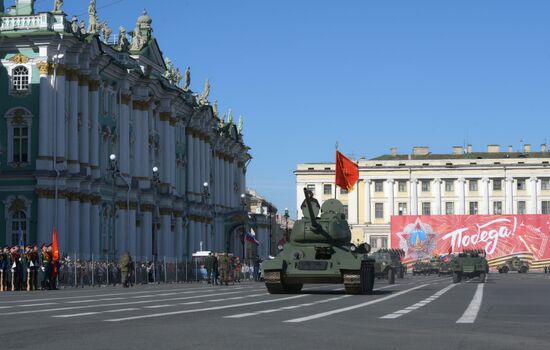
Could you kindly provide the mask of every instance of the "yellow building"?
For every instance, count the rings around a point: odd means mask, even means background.
[[[513,151],[511,145],[504,152],[499,145],[488,145],[486,152],[474,152],[471,145],[465,148],[456,145],[449,154],[432,154],[428,147],[414,147],[410,154],[398,154],[397,149],[393,147],[390,154],[368,159],[359,159],[359,179],[353,191],[349,193],[339,188],[336,192],[334,181],[334,163],[299,163],[295,172],[297,185],[297,209],[304,199],[303,188],[306,187],[313,191],[320,203],[330,198],[336,198],[343,201],[353,233],[352,242],[369,242],[375,250],[390,246],[390,221],[392,215],[499,214],[550,214],[550,154],[544,143],[538,151],[533,151],[527,143],[520,151]],[[296,216],[301,217],[299,210]]]

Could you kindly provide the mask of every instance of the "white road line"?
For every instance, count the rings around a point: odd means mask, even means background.
[[[472,300],[468,307],[465,311],[463,315],[455,323],[474,323],[480,309],[483,297],[483,293],[484,283],[480,283],[477,287],[476,291]]]
[[[158,305],[144,306],[144,308],[149,309],[154,309],[158,308],[171,307],[176,305],[170,304],[165,304],[163,305]]]
[[[51,317],[60,318],[70,318],[74,317],[87,316],[105,313],[111,313],[127,311],[133,311],[140,310],[137,308],[128,308],[124,309],[110,310],[105,311],[89,312],[76,314],[58,315],[53,316]]]
[[[287,300],[295,299],[307,296],[308,295],[303,294],[289,297],[251,302],[236,304],[225,305],[216,307],[212,307],[199,309],[186,310],[154,314],[145,315],[130,317],[114,319],[109,319],[103,321],[107,322],[118,322],[132,320],[149,318],[162,317],[192,313],[211,311],[233,308],[242,306],[244,307],[252,305],[267,303],[277,302]]]
[[[227,295],[232,294],[241,293],[241,291],[236,291],[232,292],[228,292],[208,294],[195,295],[191,296],[174,298],[163,299],[155,300],[157,299],[149,300],[136,301],[128,302],[112,303],[108,304],[90,305],[67,307],[56,308],[50,309],[30,310],[26,311],[17,311],[4,313],[0,313],[0,316],[16,315],[21,314],[39,313],[57,311],[69,310],[90,308],[101,307],[105,307],[127,305],[133,305],[149,303],[154,303],[170,301],[179,300],[193,299],[198,298],[204,298],[214,296]],[[256,291],[264,289],[258,289],[254,290],[249,291]]]
[[[15,300],[1,301],[0,305],[11,304],[25,302],[32,302],[47,301],[60,300],[90,298],[106,297],[115,296],[121,296],[125,299],[129,297],[129,295],[137,294],[165,292],[171,292],[178,291],[177,294],[184,294],[205,292],[217,290],[221,290],[221,287],[203,287],[201,288],[194,288],[185,290],[177,289],[171,289],[153,290],[130,292],[132,291],[118,293],[96,294],[91,294],[76,296],[70,296],[58,297],[35,299],[20,300]],[[231,288],[233,290],[244,290],[258,287],[254,285],[252,286],[247,286]],[[56,293],[55,291],[50,293]]]
[[[338,300],[352,296],[350,295],[342,295],[344,296],[335,297],[323,300],[307,303],[289,306],[286,306],[274,309],[270,309],[253,312],[224,316],[224,318],[241,318],[253,316],[281,311],[300,308],[329,302]]]
[[[404,315],[420,308],[426,305],[435,300],[458,284],[450,284],[450,285],[437,292],[431,296],[417,303],[405,308],[383,316],[379,319],[395,319]]]
[[[40,303],[38,304],[27,304],[13,306],[16,308],[19,307],[34,307],[38,306],[55,305],[59,303]]]
[[[407,293],[426,286],[430,284],[423,284],[418,286],[395,293],[388,296],[366,302],[358,304],[343,308],[337,309],[330,311],[299,318],[283,321],[285,322],[296,323],[303,322],[324,317],[339,313],[349,311],[355,309],[364,307],[381,302],[388,300]]]

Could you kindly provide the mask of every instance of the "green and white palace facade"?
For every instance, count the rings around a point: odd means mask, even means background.
[[[251,157],[242,137],[242,126],[218,116],[216,106],[208,103],[209,83],[201,95],[189,89],[190,73],[186,71],[185,86],[180,85],[181,75],[163,56],[152,33],[151,18],[145,13],[139,18],[130,39],[122,27],[117,40],[111,40],[109,29],[98,25],[95,1],[90,2],[88,27],[69,18],[58,8],[52,12],[35,12],[33,0],[19,0],[9,9],[0,0],[0,244],[17,244],[22,233],[26,243],[49,243],[56,226],[61,252],[82,257],[119,255],[126,250],[135,256],[186,257],[198,250],[231,251],[240,254],[241,243],[238,235],[227,231],[234,221],[244,221],[242,195],[245,191],[246,166]]]

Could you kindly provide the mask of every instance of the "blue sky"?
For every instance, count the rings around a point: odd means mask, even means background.
[[[483,150],[492,143],[519,148],[522,140],[537,149],[548,139],[550,109],[550,1],[543,0],[257,0],[97,0],[101,20],[107,19],[113,29],[123,24],[130,31],[145,7],[153,20],[154,33],[163,51],[183,71],[188,64],[192,69],[192,89],[201,91],[206,77],[212,82],[212,99],[218,99],[221,112],[231,108],[236,119],[242,113],[245,121],[245,139],[254,158],[248,172],[248,184],[277,206],[281,212],[287,207],[295,214],[295,179],[293,171],[298,163],[333,161],[336,140],[343,152],[356,157],[372,157],[389,153],[390,147],[397,146],[400,153],[407,153],[416,145],[428,145],[433,152],[450,152],[452,146],[471,142],[475,150]],[[64,9],[69,15],[87,13],[87,0],[67,0]],[[50,9],[54,1],[38,0],[36,7],[41,10]]]

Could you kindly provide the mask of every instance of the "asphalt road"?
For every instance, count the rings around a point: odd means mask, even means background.
[[[202,284],[148,285],[128,289],[106,288],[27,292],[0,292],[0,349],[282,349],[460,349],[548,349],[550,342],[550,275],[538,273],[515,274],[489,274],[487,283],[481,284],[475,279],[452,285],[449,277],[423,276],[408,276],[391,286],[383,280],[376,280],[374,295],[346,296],[341,285],[307,285],[302,293],[297,295],[268,295],[262,283],[249,282],[221,287]]]

